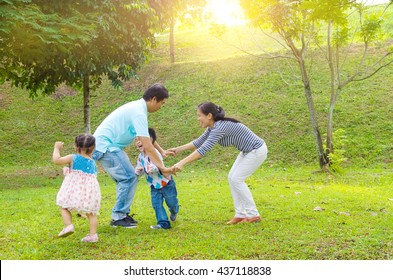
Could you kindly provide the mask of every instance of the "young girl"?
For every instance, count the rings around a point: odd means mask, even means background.
[[[56,142],[54,146],[53,157],[53,162],[58,165],[68,164],[69,167],[64,169],[65,178],[57,195],[56,204],[61,207],[61,213],[64,224],[64,229],[57,235],[60,237],[65,237],[75,232],[72,222],[71,210],[86,215],[89,221],[90,229],[90,233],[80,241],[85,242],[98,242],[97,230],[98,222],[97,215],[100,208],[101,195],[98,181],[97,180],[97,167],[94,160],[90,157],[95,147],[95,137],[89,134],[81,134],[76,137],[74,146],[76,153],[61,157],[60,152],[65,144],[62,142]]]
[[[222,107],[210,102],[204,102],[199,105],[197,110],[198,120],[202,128],[206,128],[205,132],[198,138],[191,142],[182,146],[170,149],[174,154],[187,150],[194,150],[191,154],[181,160],[173,166],[175,172],[182,170],[185,165],[201,158],[218,143],[224,147],[233,146],[239,150],[240,152],[229,173],[228,179],[235,209],[235,216],[226,224],[251,223],[262,221],[252,195],[245,181],[249,176],[253,174],[262,163],[266,160],[268,152],[266,144],[261,138],[254,133],[247,127],[235,119],[225,117],[225,112]]]

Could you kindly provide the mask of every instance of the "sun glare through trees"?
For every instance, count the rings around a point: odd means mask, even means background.
[[[223,24],[228,26],[241,25],[245,24],[245,19],[242,8],[237,0],[209,0],[206,9],[212,13],[215,21],[219,24]]]

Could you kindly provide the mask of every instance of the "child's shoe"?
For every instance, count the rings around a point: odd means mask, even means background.
[[[58,235],[58,237],[66,237],[74,233],[74,228],[73,224],[71,224],[69,225],[62,229],[62,230]]]
[[[158,225],[153,225],[149,227],[152,229],[163,229],[161,225],[157,224]]]
[[[89,234],[80,240],[83,242],[97,242],[98,240],[98,236],[97,234],[91,235]]]

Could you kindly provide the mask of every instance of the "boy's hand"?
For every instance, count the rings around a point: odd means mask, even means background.
[[[148,163],[147,162],[145,167],[146,169],[146,173],[151,174],[152,172],[152,166]]]

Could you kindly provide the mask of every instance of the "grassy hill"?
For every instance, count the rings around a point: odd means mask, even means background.
[[[290,68],[281,61],[264,60],[245,54],[239,50],[214,38],[205,29],[191,32],[180,32],[176,34],[176,64],[168,64],[166,36],[158,37],[160,44],[150,62],[141,69],[138,79],[126,83],[124,90],[114,90],[107,81],[94,94],[91,101],[92,128],[93,132],[106,115],[123,103],[140,98],[147,86],[155,82],[163,82],[170,92],[170,98],[162,110],[149,116],[149,124],[157,130],[159,143],[166,148],[189,142],[202,133],[196,118],[196,106],[202,101],[212,101],[224,107],[228,116],[236,117],[258,134],[267,142],[269,149],[268,165],[281,166],[311,164],[317,165],[316,154],[306,102],[301,84],[293,78]],[[2,148],[1,169],[27,169],[39,167],[52,167],[51,158],[54,141],[59,140],[66,142],[66,152],[72,152],[73,137],[83,130],[82,94],[61,87],[53,96],[30,99],[26,91],[3,84],[0,88],[0,144]],[[359,166],[390,166],[393,159],[393,145],[391,140],[393,133],[392,89],[393,67],[380,72],[370,79],[347,87],[338,101],[335,113],[335,129],[343,129],[348,141],[344,149],[348,164]],[[328,90],[327,70],[321,60],[315,60],[313,81],[316,106],[319,113],[321,132],[325,131],[328,100]],[[256,54],[259,50],[253,43],[256,37],[254,32],[243,27],[234,29],[232,36],[223,39],[233,44],[240,44]],[[220,165],[229,165],[237,153],[236,149],[224,149],[217,147],[206,159],[203,164],[210,162]],[[131,146],[130,153],[136,155],[135,149]],[[269,48],[269,41],[262,40],[266,44],[265,48]]]

